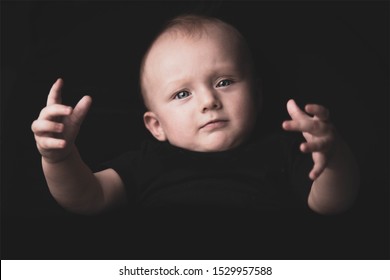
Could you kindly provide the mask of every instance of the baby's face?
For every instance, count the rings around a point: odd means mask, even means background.
[[[242,143],[250,133],[254,125],[256,112],[254,98],[252,76],[247,66],[242,63],[243,57],[238,50],[237,44],[226,33],[214,28],[207,33],[195,38],[180,35],[166,34],[159,38],[151,50],[146,60],[143,83],[147,93],[146,100],[150,109],[144,116],[144,122],[149,131],[160,141],[168,141],[173,145],[193,151],[210,152],[227,150],[235,147]]]

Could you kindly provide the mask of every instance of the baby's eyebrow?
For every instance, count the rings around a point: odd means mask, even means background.
[[[181,90],[179,89],[186,86],[185,85],[188,83],[188,79],[178,79],[176,80],[168,81],[164,87],[163,86],[163,91],[166,92],[172,92],[177,90]]]
[[[221,63],[206,72],[207,73],[203,75],[210,78],[223,77],[236,77],[242,75],[242,67],[234,63]],[[162,88],[163,92],[171,93],[186,87],[193,81],[193,77],[183,77],[175,79],[168,80]]]

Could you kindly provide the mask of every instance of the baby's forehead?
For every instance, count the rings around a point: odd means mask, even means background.
[[[185,33],[181,31],[166,32],[159,37],[154,43],[145,61],[143,74],[149,76],[151,70],[158,65],[163,65],[175,68],[179,60],[184,64],[184,61],[192,63],[202,63],[201,59],[197,61],[192,60],[200,53],[209,59],[212,57],[215,61],[219,61],[218,67],[222,67],[221,61],[226,66],[233,67],[242,71],[247,66],[247,59],[243,49],[237,38],[234,39],[221,28],[197,33]]]
[[[204,39],[211,40],[215,40],[227,55],[241,71],[252,71],[252,60],[250,52],[245,39],[244,39],[239,31],[230,25],[223,22],[207,22],[193,26],[175,26],[165,29],[154,41],[150,46],[144,57],[140,72],[141,84],[141,89],[144,96],[145,97],[147,91],[145,83],[151,69],[151,64],[157,65],[161,59],[162,62],[169,58],[165,56],[167,48],[169,51],[171,46],[177,46],[176,43],[185,44],[194,44],[196,41]],[[167,51],[171,54],[173,52]]]
[[[180,25],[171,27],[162,32],[158,38],[155,43],[161,38],[178,39],[186,39],[199,40],[205,37],[217,40],[219,38],[224,37],[230,40],[235,41],[240,41],[243,39],[239,33],[231,26],[224,23],[204,22],[194,26],[192,25]],[[213,36],[218,35],[217,38]]]
[[[144,60],[149,60],[150,54],[153,53],[155,54],[179,45],[185,47],[198,45],[197,43],[204,41],[211,42],[216,45],[218,45],[221,51],[229,53],[235,57],[241,53],[246,52],[245,43],[243,39],[238,32],[228,26],[226,26],[219,24],[209,24],[200,26],[195,29],[191,29],[179,27],[170,28],[160,34],[154,42]],[[209,48],[206,48],[202,51],[207,52]]]

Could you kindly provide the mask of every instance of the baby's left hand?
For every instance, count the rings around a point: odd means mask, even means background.
[[[307,142],[302,143],[300,146],[300,150],[305,153],[311,152],[314,163],[314,165],[308,176],[313,180],[317,179],[325,168],[327,164],[335,142],[335,130],[333,126],[329,121],[329,113],[328,109],[320,105],[314,104],[307,104],[305,107],[305,112],[298,107],[294,100],[290,99],[287,103],[287,110],[292,119],[293,120],[284,121],[282,125],[283,129],[290,131],[301,131]]]

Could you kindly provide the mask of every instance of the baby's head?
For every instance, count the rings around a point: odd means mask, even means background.
[[[251,133],[255,124],[257,107],[257,88],[254,81],[253,64],[249,49],[240,33],[232,26],[218,19],[192,15],[177,17],[169,23],[151,44],[142,62],[140,76],[141,91],[147,111],[144,115],[144,122],[146,127],[156,139],[168,142],[175,146],[193,151],[208,152],[224,151],[236,147],[245,141]]]

